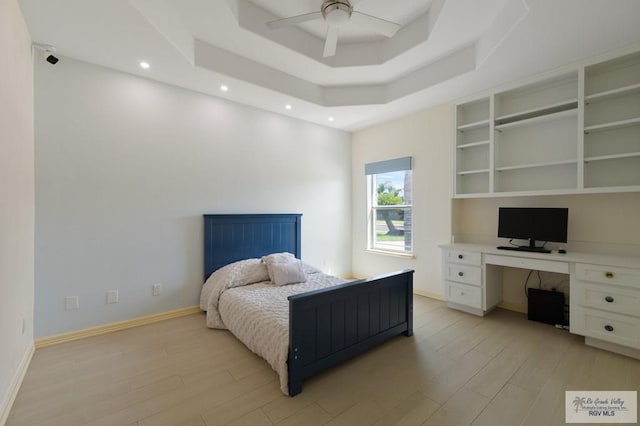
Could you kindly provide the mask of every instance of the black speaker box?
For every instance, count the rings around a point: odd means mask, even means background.
[[[565,298],[563,292],[545,290],[532,288],[528,288],[528,320],[554,325],[558,324],[562,325],[566,325],[564,310],[565,306]]]

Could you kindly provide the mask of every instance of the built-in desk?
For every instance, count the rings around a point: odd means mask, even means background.
[[[449,307],[482,316],[489,312],[502,301],[502,266],[568,274],[570,278],[570,332],[585,336],[588,344],[628,355],[640,359],[640,257],[630,256],[617,256],[589,253],[542,253],[501,250],[493,246],[463,243],[440,245],[443,252],[443,293]]]

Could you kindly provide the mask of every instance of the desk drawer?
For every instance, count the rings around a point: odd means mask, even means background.
[[[617,313],[640,316],[640,290],[628,289],[611,285],[592,283],[581,281],[575,281],[571,286],[571,295],[575,303],[585,306],[596,308]]]
[[[577,306],[573,308],[571,330],[572,332],[626,346],[640,348],[640,319],[636,318]]]
[[[589,281],[630,286],[635,287],[640,289],[640,269],[627,268],[588,264],[576,263],[576,275],[578,279]]]
[[[482,309],[482,290],[481,288],[453,282],[446,282],[446,300],[454,303],[479,309]]]
[[[569,274],[569,266],[567,262],[554,261],[528,258],[497,255],[491,255],[489,254],[485,256],[485,263],[488,264],[527,269]]]
[[[451,263],[455,263],[472,265],[481,266],[481,253],[477,252],[461,251],[452,250],[445,252],[445,261]]]
[[[474,266],[469,266],[458,264],[446,263],[445,277],[446,279],[452,281],[460,282],[473,285],[480,286],[482,281],[481,274],[481,268]]]

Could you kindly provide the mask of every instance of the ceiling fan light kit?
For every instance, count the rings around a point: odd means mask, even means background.
[[[344,0],[337,1],[333,0],[325,0],[322,6],[322,15],[327,23],[332,26],[340,26],[348,22],[351,17],[353,10],[353,8],[349,2]]]
[[[276,29],[295,25],[314,20],[323,19],[328,26],[326,36],[323,56],[327,57],[335,55],[337,45],[339,28],[349,22],[367,28],[372,31],[383,35],[387,37],[393,37],[400,27],[399,24],[359,12],[353,10],[353,7],[348,0],[324,0],[320,8],[320,12],[315,12],[289,17],[267,22],[267,26],[271,29]]]

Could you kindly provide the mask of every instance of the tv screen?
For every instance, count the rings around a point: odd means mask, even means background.
[[[499,212],[498,237],[513,239],[525,239],[544,242],[558,242],[567,243],[568,208],[520,208],[500,207]]]

